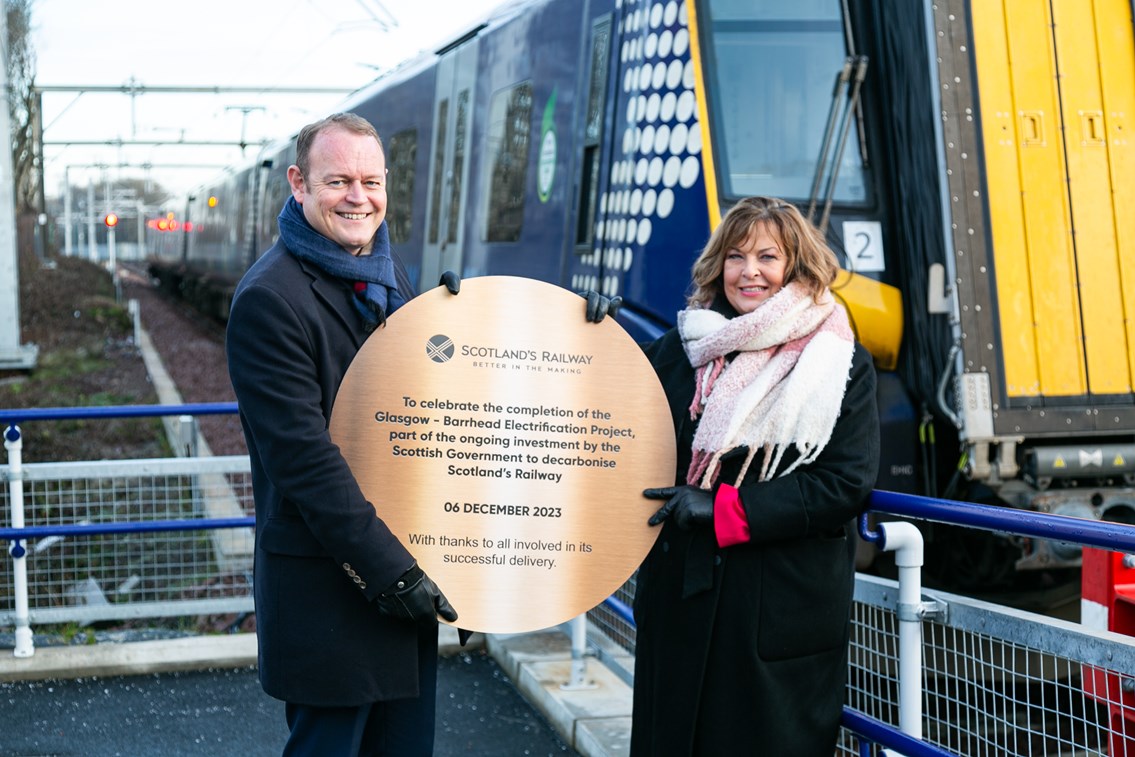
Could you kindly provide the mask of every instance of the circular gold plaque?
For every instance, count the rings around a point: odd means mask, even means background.
[[[664,393],[650,364],[629,335],[610,318],[598,324],[585,322],[585,302],[576,294],[550,284],[517,277],[493,276],[463,280],[459,296],[438,287],[401,306],[366,342],[349,367],[335,402],[329,430],[375,510],[443,591],[460,616],[458,627],[490,633],[523,632],[554,626],[596,606],[626,581],[645,557],[658,532],[645,523],[659,504],[641,497],[643,488],[671,484],[676,466],[673,427]]]

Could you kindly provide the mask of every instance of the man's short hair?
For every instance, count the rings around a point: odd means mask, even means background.
[[[311,146],[318,134],[324,130],[333,126],[340,127],[359,134],[368,135],[374,138],[382,149],[382,142],[376,129],[370,122],[357,114],[340,112],[331,115],[303,127],[297,137],[297,151],[296,164],[300,170],[301,175],[306,176],[308,167],[308,158]]]

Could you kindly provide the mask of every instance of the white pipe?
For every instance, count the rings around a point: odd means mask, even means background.
[[[72,195],[71,186],[69,180],[69,166],[64,166],[64,214],[65,236],[65,255],[70,258],[73,254],[74,242],[73,244],[74,231],[72,227]]]
[[[921,596],[921,570],[923,563],[923,538],[917,527],[908,522],[891,522],[878,525],[884,540],[884,551],[895,551],[899,578],[898,614],[899,618],[899,727],[905,734],[922,739],[922,682],[923,658]]]
[[[87,194],[87,223],[88,245],[88,256],[90,261],[94,263],[98,259],[95,235],[95,215],[94,192],[93,179],[89,179]]]
[[[566,691],[575,690],[583,690],[595,688],[594,682],[586,680],[586,640],[587,617],[585,612],[570,620],[570,629],[572,652],[571,679],[566,683],[561,685],[561,689]]]
[[[14,657],[31,657],[34,653],[34,644],[29,618],[29,598],[26,559],[26,547],[22,540],[10,541],[10,551],[13,561],[13,587],[15,603],[15,646],[13,652]],[[11,509],[11,527],[16,528],[25,528],[22,468],[22,439],[18,426],[11,426],[5,431],[4,444],[8,454],[10,480],[9,485]]]
[[[586,614],[580,614],[571,620],[572,664],[572,679],[570,685],[575,687],[582,686],[585,672],[585,662],[584,657],[586,650]]]

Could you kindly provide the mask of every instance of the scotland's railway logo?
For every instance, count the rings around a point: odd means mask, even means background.
[[[453,356],[455,347],[452,339],[447,336],[439,334],[432,337],[428,340],[426,347],[426,353],[434,362],[441,363],[449,361]]]

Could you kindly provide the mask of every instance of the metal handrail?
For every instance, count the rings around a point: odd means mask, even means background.
[[[121,406],[32,408],[0,410],[0,423],[12,426],[25,421],[120,418],[133,417],[157,417],[175,415],[205,415],[234,414],[238,412],[237,402],[219,402],[215,403],[192,403],[177,405],[135,405]]]
[[[194,519],[159,520],[142,522],[112,522],[93,524],[64,524],[48,526],[12,527],[0,528],[0,541],[18,541],[56,536],[76,537],[112,534],[166,532],[251,527],[255,527],[255,516],[234,518]]]
[[[928,497],[876,489],[871,495],[868,511],[964,526],[991,531],[1011,532],[1042,539],[1067,541],[1114,551],[1135,552],[1135,526],[1117,522],[1094,520]],[[864,539],[876,543],[881,536],[871,529],[865,513],[859,520],[859,530]]]
[[[911,736],[885,723],[844,705],[841,720],[841,725],[851,731],[860,735],[870,742],[891,749],[897,749],[899,753],[908,757],[955,757],[954,754],[922,740]]]

